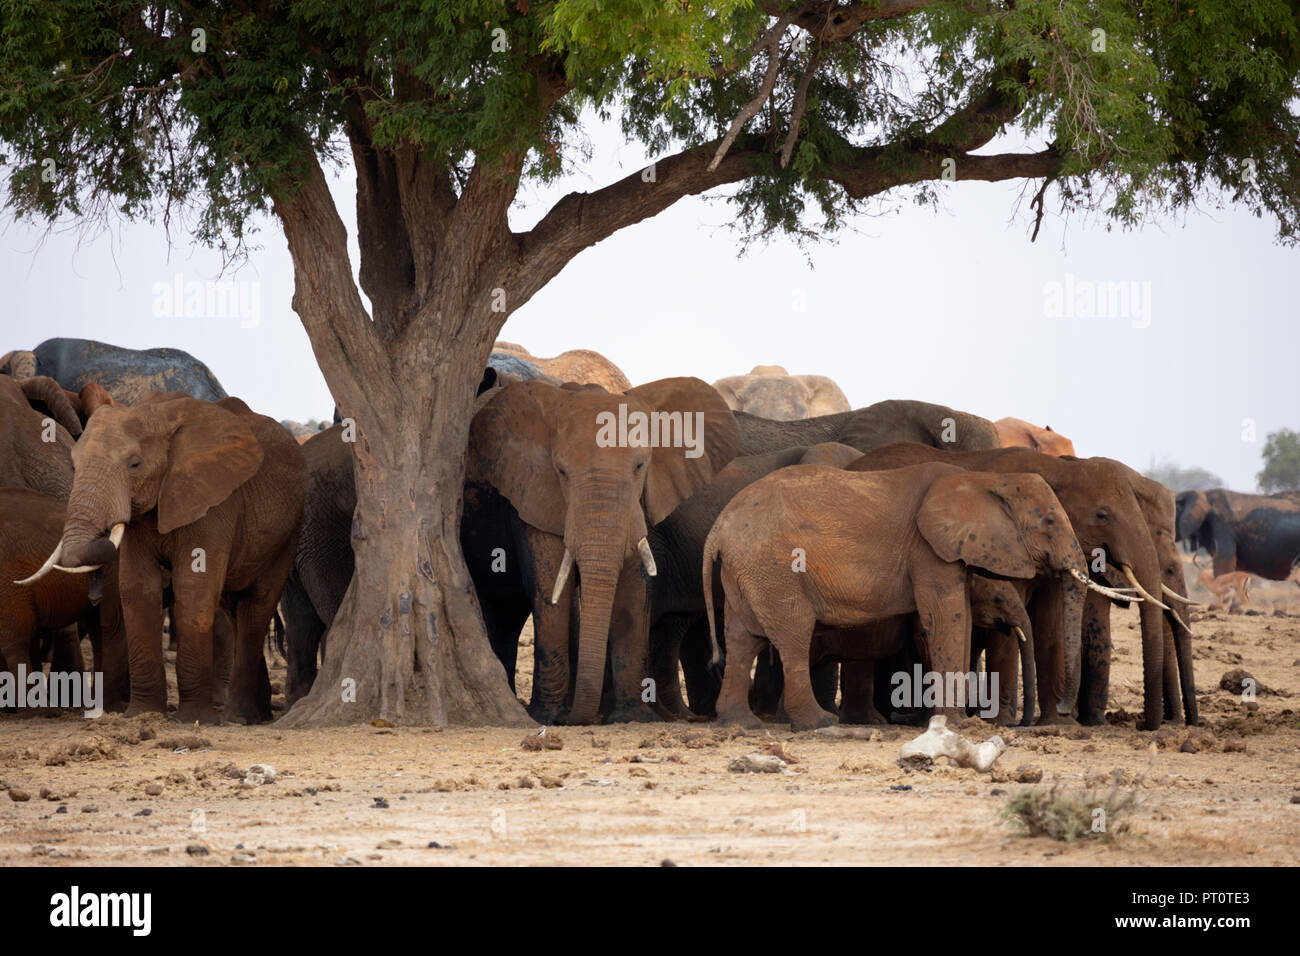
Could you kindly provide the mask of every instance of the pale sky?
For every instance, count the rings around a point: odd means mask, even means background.
[[[677,374],[713,381],[766,363],[834,378],[856,408],[890,397],[932,400],[994,419],[1009,415],[1050,426],[1072,438],[1080,455],[1109,455],[1144,470],[1155,459],[1205,467],[1238,489],[1253,490],[1265,435],[1280,427],[1300,428],[1300,385],[1296,377],[1299,251],[1276,246],[1274,225],[1238,208],[1208,209],[1151,223],[1137,233],[1108,230],[1104,220],[1058,219],[1052,201],[1036,244],[1030,244],[1026,184],[957,182],[946,188],[943,209],[916,206],[899,193],[887,215],[860,216],[836,240],[799,248],[788,238],[740,252],[729,204],[695,197],[584,252],[507,323],[501,336],[545,357],[572,348],[595,348],[620,366],[634,384]],[[74,228],[51,233],[5,218],[0,236],[0,353],[59,335],[92,338],[130,347],[179,347],[203,359],[230,393],[274,418],[325,418],[334,406],[292,305],[292,268],[278,220],[265,219],[249,262],[234,274],[246,309],[226,316],[168,310],[164,287],[219,279],[220,257],[173,228],[171,249],[161,226],[129,225],[81,242]],[[565,192],[595,188],[644,167],[647,157],[609,126],[592,126],[595,159],[554,187],[527,190],[511,216],[516,228],[526,228]],[[334,183],[337,202],[355,244],[353,182],[350,168]],[[1125,315],[1106,315],[1106,284],[1120,284],[1135,295]],[[1099,286],[1103,314],[1078,314],[1088,294]]]

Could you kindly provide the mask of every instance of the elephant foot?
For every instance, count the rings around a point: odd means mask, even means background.
[[[1078,722],[1072,715],[1056,713],[1053,709],[1050,708],[1041,714],[1035,722],[1035,724],[1040,726],[1049,725],[1062,725],[1077,726]]]
[[[1104,713],[1094,713],[1081,711],[1078,720],[1079,724],[1086,726],[1104,726],[1106,722]]]
[[[563,723],[566,711],[562,704],[544,703],[537,703],[527,705],[526,711],[533,720],[543,726],[553,726]]]
[[[161,700],[151,699],[142,699],[134,694],[125,710],[125,716],[129,718],[149,713],[167,713],[165,697]]]
[[[647,705],[638,700],[634,703],[617,704],[605,718],[605,723],[643,722],[661,722],[661,718]]]
[[[1006,709],[1000,709],[998,714],[994,717],[993,722],[996,726],[1014,726],[1019,724],[1014,715]]]
[[[818,715],[809,714],[796,717],[792,716],[790,722],[791,730],[797,732],[814,730],[835,725],[839,722],[835,715],[825,711],[821,711]]]
[[[766,726],[763,720],[747,709],[732,711],[719,711],[717,718],[718,723],[725,726],[734,726],[753,729],[760,729]]]
[[[885,716],[873,707],[864,710],[856,709],[842,712],[840,716],[840,722],[846,724],[875,725],[883,725],[887,723]]]
[[[273,718],[269,698],[254,700],[234,700],[227,706],[225,716],[229,722],[248,725],[270,722]]]
[[[217,710],[209,703],[199,704],[182,702],[173,716],[179,722],[189,724],[195,722],[208,725],[220,723],[220,716]]]

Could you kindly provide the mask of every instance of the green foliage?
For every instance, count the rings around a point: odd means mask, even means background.
[[[1173,462],[1162,462],[1158,464],[1154,464],[1143,473],[1145,477],[1157,481],[1175,493],[1190,490],[1204,490],[1217,487],[1224,487],[1223,480],[1206,469],[1194,466],[1184,468]]]
[[[1287,429],[1283,429],[1268,435],[1262,454],[1265,466],[1257,475],[1258,488],[1263,492],[1268,493],[1300,489],[1300,433]]]
[[[758,90],[771,52],[756,46],[783,3],[748,0],[372,0],[267,0],[254,6],[229,0],[0,0],[0,139],[10,167],[7,204],[18,216],[149,217],[194,208],[203,240],[240,246],[250,214],[291,193],[310,151],[330,161],[365,139],[381,150],[415,150],[459,191],[475,163],[489,170],[526,155],[525,176],[554,177],[579,153],[583,110],[621,116],[625,132],[656,155],[716,140]],[[1015,130],[1036,149],[1052,143],[1065,157],[1056,185],[1066,209],[1098,209],[1129,226],[1154,209],[1175,209],[1226,195],[1276,219],[1281,238],[1294,241],[1300,218],[1300,130],[1294,110],[1300,66],[1300,0],[1058,0],[1052,3],[936,3],[905,16],[867,20],[848,38],[824,46],[799,27],[787,31],[772,99],[744,128],[766,157],[731,195],[741,224],[754,236],[777,230],[816,235],[836,228],[869,197],[851,198],[836,181],[836,170],[863,161],[864,146],[882,173],[905,171],[923,200],[943,155],[963,153],[989,117],[950,120],[963,106],[993,91],[1007,103],[988,132]],[[804,70],[812,70],[790,165],[778,163]],[[194,30],[205,30],[206,48],[196,48]]]

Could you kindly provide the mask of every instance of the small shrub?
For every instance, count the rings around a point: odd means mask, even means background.
[[[1046,790],[1024,789],[1010,796],[1001,814],[1021,831],[1021,835],[1030,837],[1043,836],[1067,842],[1091,838],[1109,840],[1114,834],[1127,829],[1127,823],[1120,822],[1119,818],[1137,807],[1137,790],[1142,778],[1129,787],[1121,787],[1124,772],[1117,770],[1113,773],[1111,789],[1103,798],[1102,791],[1083,788],[1068,790],[1055,783]],[[1101,828],[1094,825],[1099,819],[1103,822]],[[1099,818],[1096,812],[1103,809],[1104,815]]]

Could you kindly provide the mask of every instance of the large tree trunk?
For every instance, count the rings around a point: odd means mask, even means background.
[[[352,532],[357,571],[327,636],[325,661],[309,695],[297,703],[280,723],[289,726],[358,722],[378,717],[405,724],[524,725],[530,721],[509,687],[504,669],[491,649],[459,544],[464,453],[472,404],[451,382],[473,378],[476,358],[444,355],[401,369],[421,377],[419,383],[384,382],[384,391],[395,393],[396,401],[375,403],[397,409],[397,419],[367,430],[359,421],[354,449],[358,496]]]

